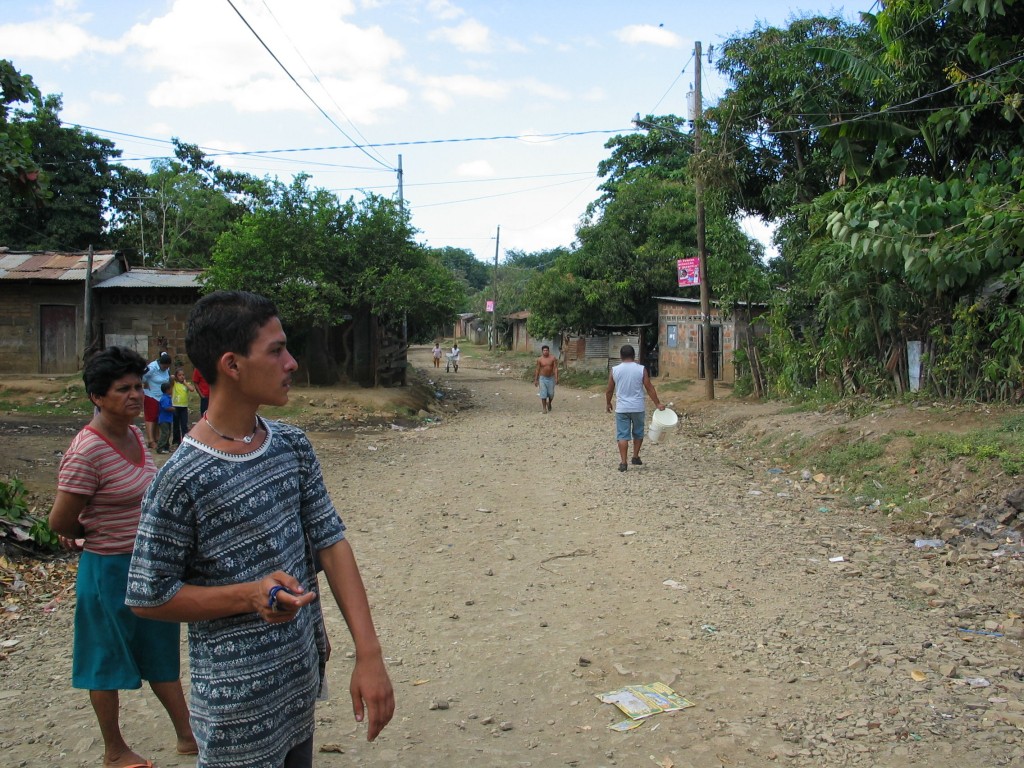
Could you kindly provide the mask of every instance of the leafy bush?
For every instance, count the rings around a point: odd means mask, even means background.
[[[56,549],[59,544],[58,536],[50,529],[46,520],[30,513],[27,498],[27,492],[22,482],[16,477],[9,481],[0,481],[0,531],[5,537],[9,536],[18,541],[30,539],[42,548],[50,550]]]

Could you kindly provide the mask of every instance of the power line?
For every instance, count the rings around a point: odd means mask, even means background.
[[[609,129],[536,134],[497,135],[493,136],[431,139],[373,143],[362,146],[373,148],[416,146],[452,143],[486,142],[504,140],[516,140],[531,144],[534,140],[545,139],[552,141],[558,141],[568,138],[588,135],[620,133],[632,130],[628,128]],[[239,154],[269,154],[294,152],[330,151],[346,149],[363,148],[359,145],[339,145],[332,146],[263,150],[259,150],[243,152],[223,152],[222,155]]]
[[[925,24],[935,19],[954,4],[958,0],[948,0],[932,13],[899,34],[873,52],[872,57],[877,58],[884,54],[887,48],[910,34]],[[811,95],[824,88],[829,88],[829,83],[823,79],[821,79],[805,91],[796,91],[787,99],[778,105],[777,109],[784,109],[787,104],[793,104],[800,100],[805,100]],[[767,115],[767,109],[744,118],[744,122],[758,121]],[[814,129],[794,129],[790,132],[800,132],[809,131]],[[800,116],[798,112],[790,117]],[[872,7],[878,4],[877,0]],[[857,23],[862,25],[863,21]]]
[[[668,94],[675,86],[686,71],[686,70],[693,61],[693,55],[692,53],[689,60],[680,71],[662,96],[654,106],[648,113],[649,114],[653,115],[664,100],[668,95]]]
[[[869,118],[876,117],[899,111],[903,108],[920,101],[925,100],[960,87],[966,83],[980,79],[997,70],[1018,62],[1024,59],[1024,54],[1018,54],[1017,56],[995,65],[980,73],[968,77],[961,81],[953,83],[945,87],[914,98],[902,103],[875,111],[856,115],[850,118],[829,123],[825,126],[818,126],[810,128],[791,129],[774,131],[765,131],[770,135],[781,135],[808,132],[861,121]],[[927,110],[909,110],[914,112]]]
[[[557,217],[585,193],[590,188],[583,188],[564,205],[548,217],[527,227],[509,227],[513,232],[522,232],[531,230],[544,225]],[[593,191],[597,191],[595,186]]]
[[[323,83],[312,67],[305,58],[265,0],[263,0],[263,5],[292,47],[311,75],[336,108],[363,141],[365,146],[369,143],[366,138],[340,105]],[[374,152],[386,164],[386,159],[378,152]]]
[[[324,117],[347,139],[352,143],[353,147],[358,149],[370,159],[391,171],[396,171],[397,169],[389,166],[371,154],[361,145],[356,142],[345,131],[319,104],[305,89],[264,41],[234,4],[233,0],[225,0],[231,7],[264,48],[289,78]]]
[[[558,141],[579,136],[616,134],[632,131],[632,128],[617,128],[538,134],[523,134],[415,140],[392,142],[380,142],[362,145],[358,144],[252,150],[239,150],[235,151],[214,149],[205,156],[215,157],[249,155],[256,156],[292,153],[374,148],[417,146],[457,143],[484,142],[507,140],[516,140],[528,143],[541,139],[552,141]],[[78,127],[109,134],[169,143],[169,141],[139,136],[100,128],[78,125]],[[132,158],[135,161],[165,159],[165,155]],[[389,172],[396,169],[386,168]]]
[[[135,139],[143,142],[168,145],[174,144],[173,140],[145,136],[108,129],[61,121],[61,125],[99,133]],[[205,158],[225,156],[268,155],[274,152],[297,152],[308,151],[303,149],[287,150],[251,151],[240,150],[233,151],[202,145],[196,145],[199,149],[203,150]],[[324,161],[308,161],[304,163],[323,167],[380,172],[390,172],[394,169],[387,168],[371,167],[332,163]],[[111,160],[115,162],[141,162],[166,159],[171,159],[173,155],[157,155],[121,157]],[[282,158],[280,162],[291,162]],[[270,157],[271,161],[279,158]],[[322,148],[326,149],[338,149],[336,148]]]

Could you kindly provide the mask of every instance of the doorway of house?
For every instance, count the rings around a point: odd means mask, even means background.
[[[56,374],[75,373],[78,368],[76,307],[67,305],[40,305],[40,372],[46,374]]]
[[[711,325],[711,354],[712,376],[713,380],[717,380],[721,379],[722,361],[722,325]],[[698,354],[699,378],[703,380],[706,376],[705,369],[704,346],[703,331],[698,334]]]

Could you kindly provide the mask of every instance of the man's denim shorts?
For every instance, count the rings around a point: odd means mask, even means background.
[[[640,440],[644,438],[644,432],[645,412],[633,412],[629,413],[616,413],[616,439],[620,441],[633,439],[634,440]]]

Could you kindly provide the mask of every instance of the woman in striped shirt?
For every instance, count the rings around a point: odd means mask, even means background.
[[[48,521],[67,548],[81,552],[77,581],[72,687],[88,690],[104,743],[104,765],[113,768],[144,768],[153,764],[130,749],[119,730],[119,689],[138,689],[145,678],[171,718],[180,755],[197,753],[180,681],[179,624],[141,619],[125,606],[127,575],[140,515],[141,499],[157,470],[140,431],[133,423],[143,411],[142,373],[147,369],[144,359],[128,348],[112,347],[91,358],[83,372],[86,391],[95,408],[92,421],[77,434],[61,461],[56,498]]]

